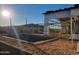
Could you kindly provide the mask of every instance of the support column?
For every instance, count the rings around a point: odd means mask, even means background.
[[[49,35],[49,19],[45,17],[44,20],[44,35]]]
[[[73,30],[72,25],[73,19],[72,18],[74,17],[70,17],[70,29],[71,33],[70,31],[71,35],[72,45],[73,48]]]

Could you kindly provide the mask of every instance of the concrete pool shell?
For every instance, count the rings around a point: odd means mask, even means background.
[[[19,34],[20,39],[25,41],[32,42],[36,42],[48,40],[53,38],[55,37],[45,36],[41,34],[42,35],[32,34]],[[7,35],[5,36],[16,38],[16,36],[14,35]]]
[[[4,43],[4,44],[8,45],[17,49],[21,49],[20,50],[30,54],[37,55],[47,55],[49,54],[45,52],[40,49],[41,48],[36,47],[36,45],[26,41],[22,40],[21,39],[18,43],[18,40],[14,38],[4,36],[0,36],[0,42]],[[17,44],[20,43],[22,45]]]

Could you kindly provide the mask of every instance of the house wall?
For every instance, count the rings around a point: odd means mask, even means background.
[[[79,8],[77,9],[72,9],[71,12],[71,16],[79,16]]]
[[[61,21],[61,26],[62,30],[61,28],[61,33],[68,33],[69,28],[68,30],[68,28],[69,26],[67,22],[65,21],[66,22]]]

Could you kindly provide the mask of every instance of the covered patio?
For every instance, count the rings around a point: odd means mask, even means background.
[[[73,7],[61,9],[52,11],[48,11],[44,13],[44,33],[45,35],[49,35],[49,24],[50,26],[49,22],[50,20],[55,19],[59,20],[61,25],[61,33],[64,34],[69,34],[71,38],[73,37],[75,39],[79,39],[78,35],[79,33],[78,28],[79,30],[79,5],[75,6],[75,4]]]
[[[79,5],[77,4],[72,7],[61,9],[52,11],[48,11],[42,14],[44,14],[44,35],[49,35],[49,31],[50,33],[49,28],[50,24],[49,26],[49,21],[52,19],[58,19],[56,20],[60,21],[61,27],[60,31],[60,35],[59,36],[64,38],[71,39],[72,44],[74,43],[72,42],[76,39],[79,40]],[[79,48],[78,51],[79,53]],[[79,47],[79,46],[78,45],[78,47]]]

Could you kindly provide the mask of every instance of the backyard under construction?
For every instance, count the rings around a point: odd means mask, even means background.
[[[0,35],[0,42],[4,44],[15,48],[16,49],[12,50],[14,48],[11,48],[13,54],[14,50],[18,49],[16,53],[16,55],[19,50],[21,51],[19,52],[22,52],[18,54],[22,54],[21,53],[24,55],[26,54],[35,55],[75,55],[79,54],[79,5],[77,4],[76,3],[73,7],[65,8],[51,11],[47,11],[43,13],[44,17],[44,26],[41,27],[44,29],[41,34],[40,32],[39,34],[39,28],[35,28],[38,29],[38,33],[34,33],[34,30],[33,33],[28,34],[24,32],[19,34],[16,30],[16,28],[12,26],[12,23],[10,28],[12,28],[15,35],[15,37],[14,37],[7,35]],[[34,29],[32,26],[32,30]]]

